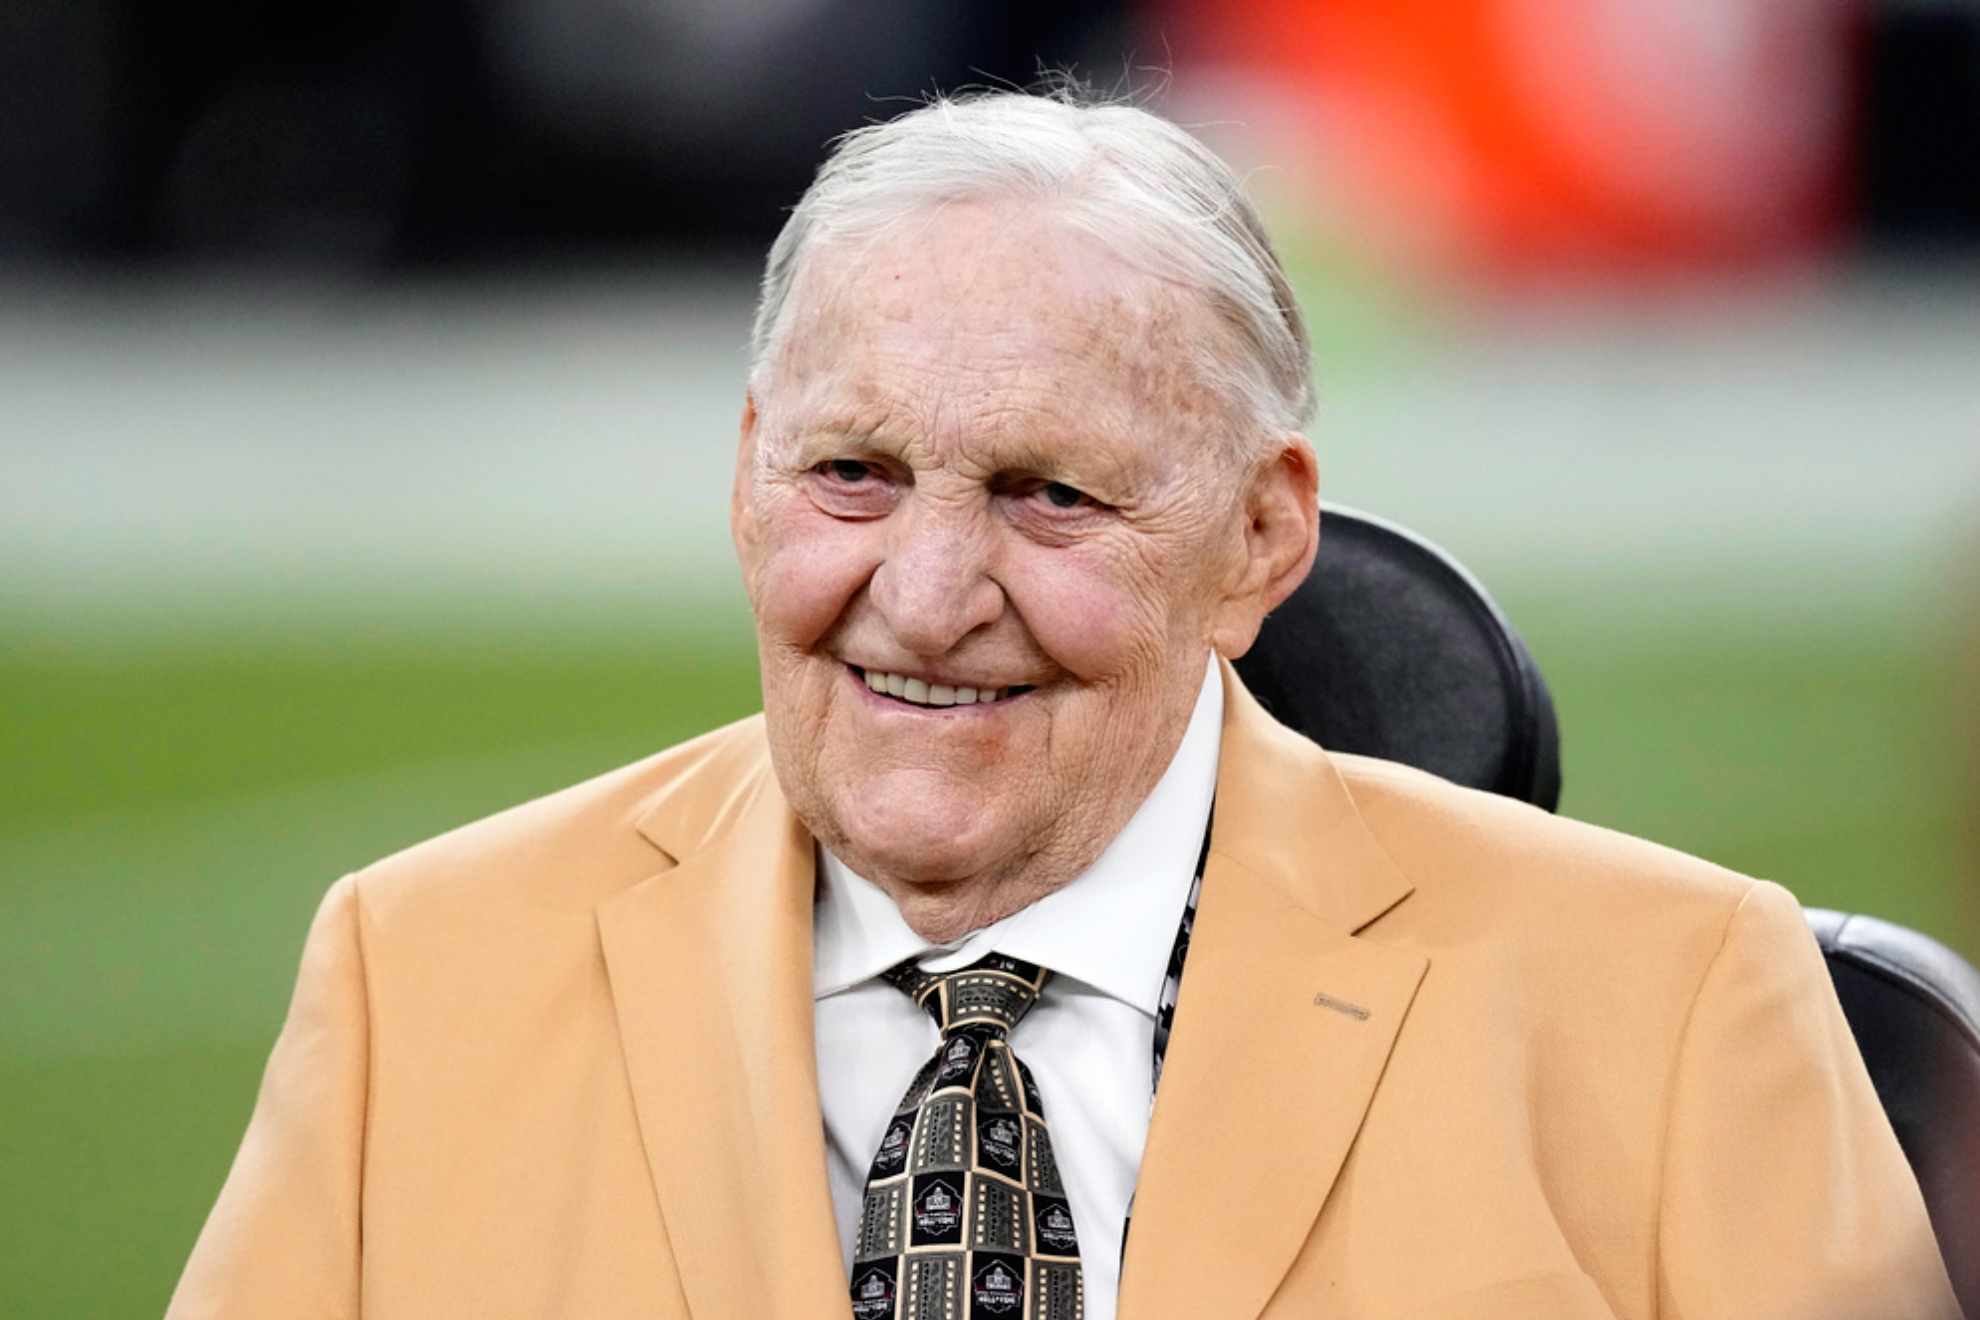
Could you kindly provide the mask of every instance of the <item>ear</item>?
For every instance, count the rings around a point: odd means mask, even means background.
[[[755,461],[756,443],[759,415],[752,391],[746,391],[740,422],[735,470],[732,479],[730,521],[732,540],[739,560],[743,566],[746,580],[757,539],[757,530],[753,511],[748,498]]]
[[[1242,493],[1243,535],[1242,557],[1214,617],[1210,642],[1225,658],[1236,659],[1250,650],[1265,616],[1303,583],[1317,552],[1319,530],[1317,457],[1303,434],[1285,432],[1271,458],[1254,468]]]

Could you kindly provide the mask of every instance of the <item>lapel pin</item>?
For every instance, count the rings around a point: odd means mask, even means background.
[[[1332,997],[1323,992],[1317,992],[1313,999],[1313,1005],[1328,1008],[1359,1020],[1366,1021],[1370,1016],[1369,1010],[1359,1005]]]

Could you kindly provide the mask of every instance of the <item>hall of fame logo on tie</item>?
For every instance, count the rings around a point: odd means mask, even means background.
[[[894,1313],[895,1279],[887,1269],[875,1265],[856,1279],[853,1285],[853,1314],[856,1320],[890,1320]]]
[[[1067,1208],[1061,1204],[1054,1203],[1045,1207],[1038,1215],[1037,1230],[1039,1240],[1060,1255],[1072,1254],[1077,1248],[1077,1239],[1073,1220]]]
[[[993,1260],[977,1270],[973,1283],[973,1311],[1001,1315],[1016,1311],[1023,1302],[1023,1287],[1021,1275],[1001,1260]]]
[[[1018,1146],[1022,1133],[1018,1124],[1011,1118],[1000,1115],[985,1123],[979,1133],[979,1149],[981,1154],[1000,1168],[1011,1170],[1016,1168],[1019,1159]]]
[[[906,1159],[912,1127],[912,1118],[898,1118],[890,1125],[882,1141],[874,1161],[875,1173],[880,1176],[890,1176],[900,1170]]]
[[[968,1036],[957,1036],[943,1052],[938,1084],[946,1085],[967,1075],[973,1064],[975,1048],[973,1043]]]
[[[943,1179],[930,1179],[918,1192],[913,1202],[914,1223],[920,1240],[958,1240],[961,1223],[962,1199],[958,1189]]]

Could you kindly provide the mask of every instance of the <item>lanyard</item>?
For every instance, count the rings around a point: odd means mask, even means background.
[[[1208,820],[1185,907],[1173,943],[1158,1001],[1152,1056],[1151,1111],[1154,1091],[1158,1088],[1170,1037],[1180,986],[1201,890],[1214,818],[1214,808]]]
[[[1173,943],[1158,1003],[1152,1050],[1151,1116],[1168,1046],[1194,921],[1199,901],[1214,818],[1214,808],[1208,821],[1187,900]],[[1134,1198],[1131,1192],[1122,1235],[1122,1261],[1124,1266],[1126,1246],[1131,1228]]]

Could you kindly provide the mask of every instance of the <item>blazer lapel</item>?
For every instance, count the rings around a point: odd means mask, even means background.
[[[1214,1315],[1249,1319],[1262,1310],[1307,1238],[1362,1121],[1428,961],[1421,955],[1353,936],[1409,894],[1410,886],[1360,819],[1346,788],[1323,751],[1269,719],[1225,666],[1226,715],[1214,830],[1181,997],[1142,1165],[1119,1299],[1123,1318]]]
[[[701,840],[680,835],[696,812],[668,803],[642,821],[642,832],[683,861],[601,905],[598,920],[644,1148],[690,1311],[698,1316],[811,1316],[847,1287],[829,1197],[816,1077],[810,975],[814,853],[810,838],[783,801],[766,761],[760,760],[733,788]]]

